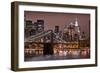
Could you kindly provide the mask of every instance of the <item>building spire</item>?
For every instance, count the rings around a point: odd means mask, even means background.
[[[77,17],[75,20],[75,26],[79,26],[78,23]]]

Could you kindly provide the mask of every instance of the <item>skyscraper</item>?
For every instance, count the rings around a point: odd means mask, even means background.
[[[81,39],[81,35],[80,28],[77,18],[75,20],[75,32],[77,32],[77,34],[79,37],[77,38]]]

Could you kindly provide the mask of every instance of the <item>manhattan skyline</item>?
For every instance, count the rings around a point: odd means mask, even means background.
[[[78,23],[80,27],[81,32],[85,32],[87,37],[89,37],[90,32],[89,34],[90,30],[90,15],[88,14],[83,14],[69,13],[60,13],[46,12],[38,12],[30,11],[26,11],[24,12],[25,16],[26,21],[27,20],[31,20],[33,24],[35,22],[36,22],[37,19],[44,20],[44,25],[45,29],[44,30],[52,29],[56,28],[53,26],[59,26],[60,28],[59,27],[60,31],[64,31],[63,30],[65,26],[66,25],[70,25],[68,24],[73,23],[74,24],[76,17],[78,21]]]

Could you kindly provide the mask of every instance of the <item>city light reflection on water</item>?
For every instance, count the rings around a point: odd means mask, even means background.
[[[25,58],[25,61],[38,61],[51,60],[63,60],[67,59],[65,60],[70,59],[83,59],[90,58],[90,52],[89,48],[85,48],[87,49],[80,49],[82,50],[78,49],[74,49],[60,50],[62,49],[58,50],[54,50],[54,54],[52,55],[43,55],[43,50],[42,49],[40,50],[36,50],[32,49],[31,51],[31,49],[27,49],[26,53],[28,56],[28,57]],[[29,56],[30,55],[30,58]]]

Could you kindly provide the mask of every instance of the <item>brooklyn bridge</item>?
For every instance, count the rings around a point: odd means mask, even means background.
[[[28,20],[26,21],[25,22],[25,30],[24,34],[25,32],[24,45],[24,53],[25,61],[34,61],[51,60],[55,60],[72,59],[81,59],[90,58],[90,42],[89,38],[86,37],[84,32],[81,32],[80,25],[79,27],[78,20],[76,19],[73,24],[72,21],[69,25],[65,25],[64,29],[62,30],[64,31],[60,31],[59,28],[61,27],[57,26],[53,26],[55,27],[55,29],[51,29],[45,30],[44,24],[44,20],[37,20],[37,22],[31,23],[33,22]]]

